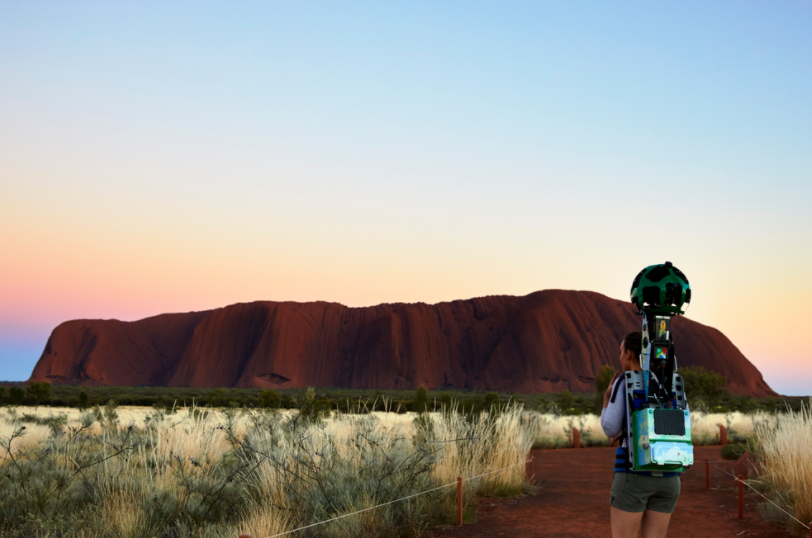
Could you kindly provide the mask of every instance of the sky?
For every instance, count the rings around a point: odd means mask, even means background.
[[[522,295],[541,289],[593,290],[625,301],[634,276],[645,266],[670,260],[690,278],[694,298],[686,317],[719,329],[758,367],[774,390],[791,396],[812,394],[812,353],[808,342],[812,279],[812,3],[750,1],[710,2],[137,2],[0,2],[0,380],[27,380],[53,327],[66,320],[84,318],[134,320],[160,313],[202,310],[253,300],[333,301],[356,307],[389,302],[436,302],[490,295]]]

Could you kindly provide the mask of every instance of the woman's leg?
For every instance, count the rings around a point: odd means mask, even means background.
[[[642,538],[665,538],[672,513],[678,500],[681,488],[681,478],[677,476],[672,477],[654,478],[657,488],[656,494],[649,497],[642,521]]]
[[[641,526],[641,522],[644,512],[627,512],[614,507],[611,507],[611,525],[613,538],[637,538]],[[646,538],[645,533],[642,538]]]
[[[658,512],[653,510],[646,510],[642,519],[641,534],[641,538],[665,538],[669,524],[671,514],[669,513]]]

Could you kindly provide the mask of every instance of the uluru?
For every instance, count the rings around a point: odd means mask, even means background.
[[[357,308],[326,302],[303,303],[262,301],[236,304],[208,311],[159,315],[128,323],[116,320],[75,320],[62,323],[53,330],[30,379],[60,384],[131,386],[290,388],[311,386],[375,389],[453,388],[518,392],[593,391],[595,375],[604,363],[618,367],[618,342],[628,331],[639,330],[640,320],[631,304],[589,291],[544,290],[524,296],[491,296],[433,304],[386,304]],[[673,328],[679,366],[701,366],[723,374],[733,395],[775,396],[756,367],[720,331],[683,317],[676,317]]]

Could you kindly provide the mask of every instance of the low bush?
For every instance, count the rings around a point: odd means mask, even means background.
[[[748,449],[747,444],[737,443],[732,443],[724,446],[721,451],[721,455],[723,459],[730,460],[738,460]]]

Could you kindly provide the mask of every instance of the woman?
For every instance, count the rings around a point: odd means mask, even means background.
[[[601,425],[607,436],[615,437],[623,433],[621,445],[616,452],[615,471],[611,493],[611,524],[613,538],[636,538],[640,531],[642,538],[665,538],[671,516],[680,493],[680,473],[632,472],[626,448],[626,393],[624,379],[620,372],[616,372],[604,396]],[[624,371],[642,370],[639,359],[642,349],[641,332],[634,332],[626,335],[620,345],[620,361]]]

